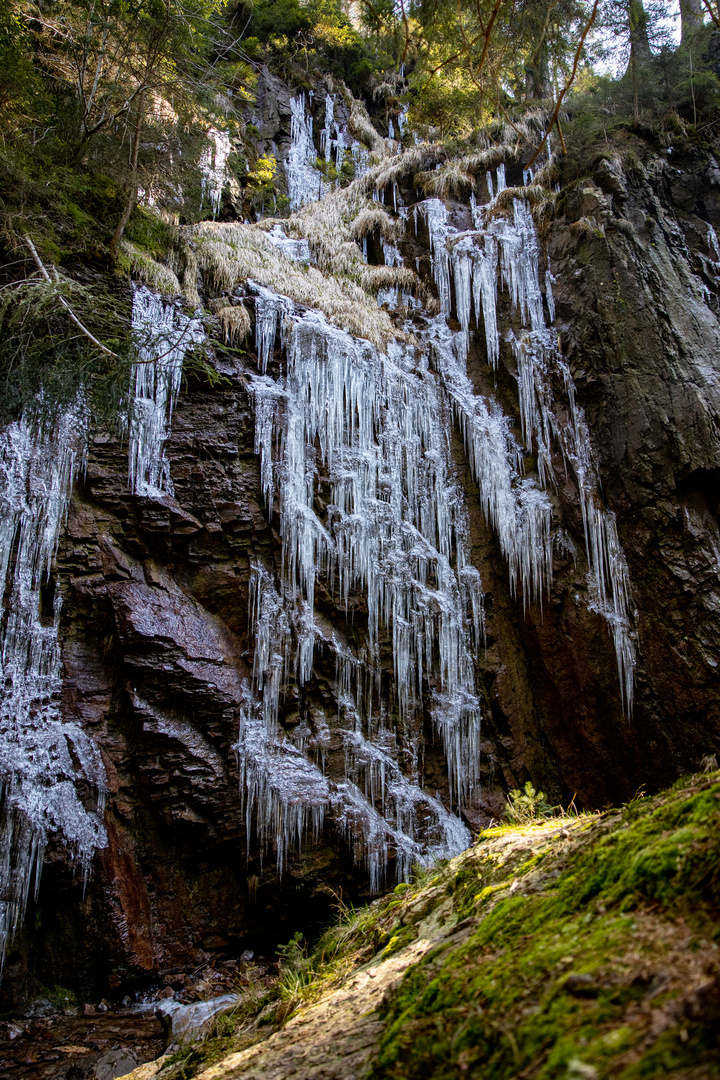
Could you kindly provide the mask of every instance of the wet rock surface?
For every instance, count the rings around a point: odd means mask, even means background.
[[[42,1018],[18,1019],[0,1024],[0,1071],[9,1078],[20,1080],[113,1080],[128,1073],[144,1062],[153,1060],[160,1054],[165,1044],[162,1026],[152,1011],[133,1013],[128,1010],[113,1010],[86,1016],[57,1013]]]
[[[0,1071],[9,1077],[24,1080],[115,1080],[145,1064],[170,1054],[180,1046],[206,1037],[223,1014],[235,1011],[248,994],[255,1000],[272,987],[277,978],[278,966],[246,951],[240,960],[204,964],[200,969],[173,972],[163,977],[164,986],[144,995],[141,1002],[112,1003],[105,1000],[61,1009],[45,997],[27,1004],[0,1023]]]

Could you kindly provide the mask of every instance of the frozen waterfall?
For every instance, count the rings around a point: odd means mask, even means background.
[[[249,804],[255,804],[260,837],[274,840],[279,862],[299,822],[295,790],[311,792],[308,802],[317,818],[323,805],[365,859],[375,888],[386,861],[394,854],[400,876],[431,852],[457,853],[470,837],[460,820],[419,785],[420,735],[415,724],[429,695],[433,722],[444,746],[453,803],[469,800],[478,781],[480,712],[473,660],[483,638],[482,588],[467,552],[465,506],[452,472],[449,441],[450,415],[437,377],[413,348],[391,343],[387,354],[333,326],[317,310],[295,315],[288,299],[256,286],[259,373],[250,386],[256,414],[256,450],[260,455],[263,494],[269,509],[277,508],[282,542],[282,569],[277,582],[261,566],[254,569],[252,614],[256,639],[252,689],[243,717],[238,745]],[[308,780],[308,760],[290,747],[277,719],[282,688],[291,680],[301,687],[311,681],[316,646],[336,655],[337,691],[346,755],[345,781],[329,790],[318,765]],[[354,650],[334,633],[328,638],[315,618],[315,588],[319,579],[347,612],[359,596],[367,610],[365,643]],[[283,323],[285,370],[278,380],[265,375],[279,320]],[[390,643],[396,722],[390,721],[380,654],[385,640]],[[269,756],[283,761],[282,771],[262,766]],[[401,746],[394,732],[395,726],[407,734]],[[316,501],[321,489],[325,510],[319,512]]]
[[[80,406],[66,411],[48,431],[24,420],[13,422],[0,435],[0,577],[4,594],[0,643],[0,974],[7,944],[21,924],[32,883],[37,894],[46,844],[51,834],[64,843],[86,877],[93,852],[106,843],[102,820],[106,778],[98,749],[77,724],[62,719],[59,706],[61,683],[58,631],[61,603],[52,567],[76,472],[85,451],[85,415]],[[80,778],[97,793],[97,810],[86,808],[75,787]]]
[[[462,233],[452,226],[444,202],[431,198],[420,205],[429,230],[433,274],[440,300],[441,318],[431,330],[438,365],[460,424],[485,513],[496,531],[509,566],[511,585],[522,584],[523,594],[539,600],[552,574],[551,504],[545,492],[554,481],[553,446],[573,470],[580,497],[588,565],[589,608],[607,620],[616,652],[623,709],[628,713],[632,710],[635,651],[630,614],[630,588],[627,564],[617,534],[615,515],[604,507],[585,417],[577,402],[573,378],[558,346],[550,268],[544,275],[545,297],[540,286],[540,250],[530,209],[524,200],[513,199],[513,217],[487,216],[485,208],[471,204],[474,229]],[[498,297],[505,290],[519,327],[508,336],[516,365],[522,440],[526,451],[537,456],[538,482],[522,475],[523,451],[497,406],[475,394],[465,372],[473,307],[477,326],[483,325],[488,364],[497,369],[500,353],[497,313]],[[504,166],[498,167],[494,188],[491,174],[487,178],[491,203],[506,186]],[[461,331],[453,336],[443,323],[452,309],[452,286]]]

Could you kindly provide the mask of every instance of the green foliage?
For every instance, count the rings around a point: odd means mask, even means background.
[[[25,26],[12,4],[5,4],[0,11],[0,107],[2,111],[4,127],[13,135],[23,121],[34,114],[44,113],[41,84],[30,58],[30,38]]]
[[[233,15],[233,25],[246,31],[243,42],[246,51],[255,60],[269,62],[296,83],[303,84],[310,74],[324,75],[331,74],[342,80],[356,93],[362,92],[373,77],[378,75],[391,60],[378,46],[377,42],[370,41],[352,25],[344,5],[338,0],[241,0]]]
[[[129,296],[94,286],[83,285],[58,273],[52,282],[34,278],[6,287],[0,294],[0,416],[4,420],[21,412],[40,411],[51,420],[56,410],[75,400],[81,390],[93,415],[99,420],[114,416],[127,386],[134,351],[129,332]],[[84,323],[117,356],[111,357],[99,350],[71,321],[61,297]]]
[[[272,38],[280,36],[290,40],[304,31],[309,31],[314,23],[307,8],[297,0],[255,0],[255,2],[238,5],[236,21],[245,24],[247,37],[258,42],[269,43]]]
[[[131,219],[125,234],[129,240],[140,247],[154,259],[163,261],[167,259],[175,244],[176,230],[156,214],[142,207],[138,207]]]
[[[552,816],[555,810],[547,801],[543,791],[536,792],[531,782],[527,781],[522,792],[518,788],[509,792],[505,812],[506,819],[513,824],[524,824],[537,819]]]
[[[269,153],[258,158],[254,166],[248,173],[245,179],[248,197],[251,205],[258,213],[264,213],[277,208],[278,200],[275,185],[275,180],[277,169],[277,160]]]

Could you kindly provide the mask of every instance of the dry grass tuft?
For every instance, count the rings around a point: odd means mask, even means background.
[[[415,187],[421,189],[425,196],[443,199],[464,189],[475,187],[475,177],[463,168],[460,160],[456,160],[437,170],[430,170],[416,174],[414,181]]]
[[[493,204],[488,207],[488,219],[499,216],[503,216],[512,211],[515,200],[523,200],[528,202],[531,207],[540,204],[548,199],[548,190],[542,186],[535,183],[527,186],[507,187],[498,194]]]
[[[190,265],[195,264],[202,274],[205,290],[216,294],[231,293],[236,286],[250,279],[288,297],[296,303],[321,310],[331,322],[358,337],[365,338],[383,349],[392,338],[403,338],[395,329],[388,313],[379,309],[375,297],[362,286],[363,272],[379,271],[384,275],[386,268],[367,268],[356,245],[343,239],[347,226],[338,233],[336,245],[327,244],[328,254],[345,263],[351,272],[345,276],[339,271],[327,272],[293,262],[269,241],[265,232],[255,225],[205,222],[185,229],[183,235]],[[392,283],[410,287],[410,279],[415,280],[413,272],[394,270]],[[304,212],[295,221],[295,230],[311,237],[310,221]],[[334,200],[331,196],[312,207],[321,221],[327,219],[328,209],[325,204]],[[374,287],[379,275],[373,273],[367,282]],[[328,215],[341,221],[341,214],[337,211]],[[299,219],[305,228],[297,230]],[[316,228],[320,230],[320,221],[314,221]],[[241,314],[232,318],[243,319]]]
[[[236,345],[242,343],[249,334],[251,327],[251,317],[243,303],[233,306],[224,306],[218,312],[218,316],[226,344]]]
[[[397,154],[378,163],[376,167],[370,171],[364,179],[369,180],[372,187],[378,192],[406,175],[414,175],[434,162],[442,151],[438,145],[432,144],[421,144],[409,148],[401,154]]]
[[[382,206],[375,202],[363,208],[360,212],[351,222],[348,228],[349,234],[355,239],[361,240],[378,229],[383,237],[388,240],[396,240],[400,231],[398,222],[387,213]]]
[[[350,132],[361,142],[373,150],[383,152],[386,148],[386,141],[375,129],[363,104],[353,98],[348,124]]]
[[[418,284],[417,275],[410,269],[402,267],[376,266],[364,266],[361,281],[362,286],[367,292],[376,293],[381,289],[390,288],[396,286],[408,291],[414,291]]]
[[[182,291],[179,280],[171,268],[156,261],[128,240],[122,240],[121,245],[121,251],[130,260],[133,276],[141,280],[152,290],[161,294],[175,296],[180,295]]]

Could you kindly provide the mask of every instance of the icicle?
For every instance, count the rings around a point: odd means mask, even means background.
[[[398,248],[381,237],[380,243],[384,258],[385,265],[391,267],[404,267],[404,259]]]
[[[279,320],[282,329],[282,320],[285,313],[292,309],[292,304],[284,297],[280,296],[269,289],[250,281],[249,285],[255,290],[256,336],[256,346],[258,357],[258,364],[262,374],[266,373],[268,363],[273,353]]]
[[[6,947],[22,921],[33,878],[37,895],[45,847],[50,834],[58,835],[87,877],[93,852],[107,842],[101,820],[106,778],[98,749],[78,725],[62,721],[58,705],[61,683],[58,628],[62,598],[57,590],[50,611],[43,601],[43,589],[49,579],[61,529],[65,520],[75,473],[85,451],[85,413],[80,405],[64,413],[51,430],[43,431],[23,420],[12,423],[0,435],[0,572],[4,609],[0,627],[0,871],[0,976]],[[98,813],[86,809],[75,790],[78,779],[90,784],[98,794]]]
[[[429,199],[421,204],[420,208],[426,219],[429,233],[431,258],[433,274],[438,290],[442,314],[446,317],[450,316],[451,306],[450,269],[450,258],[445,239],[454,231],[447,223],[448,212],[445,205],[440,199]]]
[[[227,181],[227,162],[232,149],[229,131],[219,131],[213,128],[208,131],[208,144],[201,156],[199,165],[202,174],[201,183],[201,210],[207,198],[210,204],[213,218],[217,217],[219,213],[223,190]]]
[[[548,266],[545,275],[546,301],[551,324],[554,324],[556,312],[553,292],[552,287],[556,280],[552,273],[548,255]]]
[[[166,492],[172,494],[169,465],[164,454],[164,447],[174,406],[180,389],[183,361],[187,352],[205,340],[201,320],[188,318],[178,307],[142,286],[133,286],[132,327],[140,358],[133,366],[131,377],[131,402],[129,412],[129,437],[128,444],[130,485],[134,493],[144,495]]]
[[[354,175],[356,179],[363,177],[368,171],[370,166],[369,163],[370,152],[364,145],[356,141],[350,142],[350,151],[352,159],[354,163]]]
[[[712,261],[716,264],[720,264],[720,244],[715,230],[711,223],[707,223],[707,241],[709,249],[714,253],[715,257]]]

